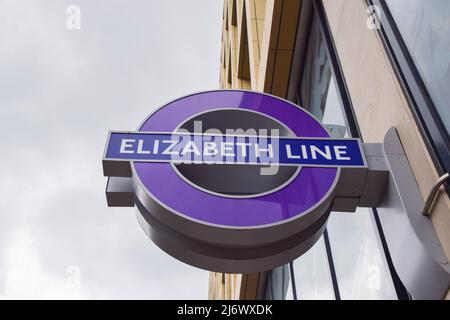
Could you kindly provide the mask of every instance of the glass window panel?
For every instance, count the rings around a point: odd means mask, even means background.
[[[423,79],[435,105],[438,113],[448,133],[450,133],[450,66],[450,1],[446,0],[387,0],[390,11],[414,61]]]
[[[302,76],[301,85],[299,89],[299,99],[303,104],[301,105],[316,116],[318,120],[322,120],[325,106],[325,95],[328,90],[331,75],[331,71],[328,57],[326,53],[326,47],[320,32],[317,20],[314,18],[312,23],[310,36],[309,40],[308,51],[306,55]]]
[[[358,208],[356,213],[347,213],[333,212],[329,219],[327,228],[330,239],[330,244],[332,249],[335,267],[339,285],[340,294],[342,299],[397,299],[397,296],[378,236],[371,209],[365,208]]]
[[[326,98],[326,106],[324,110],[322,122],[329,131],[331,136],[336,138],[345,137],[349,137],[349,131],[342,111],[338,94],[335,85],[334,79],[330,83]]]
[[[378,232],[369,209],[358,209],[358,213],[354,214],[332,212],[328,224],[329,235],[340,294],[343,299],[396,299],[396,294],[389,270],[386,265],[384,253],[378,238]],[[322,36],[318,20],[314,19],[308,46],[299,94],[302,105],[323,122],[333,137],[346,137],[350,136],[347,119],[342,107],[339,92],[336,87],[325,42]],[[321,292],[326,291],[325,296],[334,298],[329,267],[323,240],[314,247],[316,257],[311,257],[309,252],[295,262],[295,271],[298,299],[312,299],[321,298]],[[320,275],[316,269],[320,263]],[[307,279],[315,279],[312,285]]]
[[[287,290],[285,297],[285,300],[294,300],[293,294],[292,283],[289,277],[289,280]]]
[[[282,300],[286,299],[286,294],[287,296],[288,291],[293,291],[290,288],[290,278],[289,265],[284,265],[271,270],[269,274],[269,282],[270,298],[273,300]]]
[[[298,300],[311,300],[315,299],[328,300],[333,300],[335,299],[330,272],[323,237],[323,235],[312,248],[294,262],[294,274],[296,285]]]
[[[343,137],[348,136],[348,132],[346,119],[342,110],[338,92],[335,85],[325,43],[320,31],[317,19],[314,19],[311,31],[309,49],[306,56],[301,85],[299,92],[301,99],[298,99],[303,102],[303,107],[310,111],[317,119],[323,123],[333,137]]]

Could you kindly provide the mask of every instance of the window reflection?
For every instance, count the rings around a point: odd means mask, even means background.
[[[341,109],[339,95],[333,80],[330,62],[327,52],[326,45],[320,31],[318,22],[315,18],[312,25],[309,43],[309,49],[306,56],[301,83],[298,94],[298,103],[311,112],[317,119],[323,123],[333,137],[343,137],[348,136],[347,124],[344,114]]]
[[[323,235],[316,244],[308,251],[294,262],[294,273],[297,292],[297,298],[300,300],[310,300],[314,299],[327,300],[333,300],[335,299],[329,267],[325,249]]]
[[[268,279],[267,293],[268,299],[275,300],[281,300],[290,299],[287,297],[288,291],[291,291],[290,296],[292,298],[292,290],[290,286],[290,278],[289,265],[285,265],[273,269],[269,272]]]
[[[397,299],[396,293],[391,278],[378,237],[371,209],[365,208],[358,208],[355,213],[332,213],[329,220],[327,229],[329,234],[331,247],[334,254],[334,261],[341,297],[343,299]]]
[[[389,270],[386,265],[384,253],[378,238],[378,232],[373,221],[371,209],[358,209],[356,214],[332,212],[327,225],[331,247],[332,258],[336,271],[337,281],[340,294],[343,299],[396,299],[396,294]],[[333,137],[346,137],[350,136],[348,124],[335,83],[325,41],[322,36],[318,20],[314,17],[300,87],[298,91],[298,103],[311,112],[318,120],[323,122]],[[294,262],[294,270],[298,299],[335,299],[330,270],[323,238],[309,251]]]
[[[397,25],[416,66],[420,73],[425,83],[448,134],[450,134],[450,89],[450,1],[446,0],[387,0],[390,11]]]

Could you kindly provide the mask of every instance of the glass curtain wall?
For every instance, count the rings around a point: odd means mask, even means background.
[[[450,70],[450,1],[446,0],[385,0],[398,28],[431,97],[433,101],[438,115],[445,128],[447,137],[450,133]]]
[[[291,285],[286,283],[290,268],[285,266],[272,271],[269,275],[269,286],[273,289],[270,297],[276,299],[360,299],[398,299],[377,230],[372,209],[364,208],[358,208],[356,213],[331,212],[327,227],[329,247],[323,236],[309,251],[293,262],[293,271],[290,275]],[[312,20],[307,49],[300,83],[297,93],[297,103],[312,113],[318,120],[323,122],[333,137],[350,137],[352,132],[349,127],[348,118],[344,111],[333,73],[326,41],[324,39],[321,23],[315,13]],[[274,283],[280,280],[280,270],[283,270],[283,286]]]
[[[411,109],[437,170],[440,175],[450,171],[450,111],[450,72],[450,2],[446,0],[367,0],[381,8],[381,28],[379,33],[393,58],[392,63],[396,68],[398,76],[408,98]],[[450,183],[445,188],[450,197]]]

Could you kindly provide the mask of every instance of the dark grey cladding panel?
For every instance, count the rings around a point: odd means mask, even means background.
[[[124,177],[109,177],[107,182],[106,193],[107,203],[109,207],[134,207],[133,190],[133,186],[130,178]]]

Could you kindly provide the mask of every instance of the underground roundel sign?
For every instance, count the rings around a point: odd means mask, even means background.
[[[177,259],[198,267],[214,271],[242,273],[267,270],[291,261],[305,252],[317,241],[325,228],[342,167],[355,168],[366,167],[360,141],[356,139],[332,139],[322,124],[305,110],[289,102],[270,95],[247,91],[231,90],[217,90],[188,95],[162,106],[145,119],[136,131],[109,131],[103,159],[104,176],[109,177],[106,191],[108,206],[137,206],[139,223],[150,238],[162,249]]]

